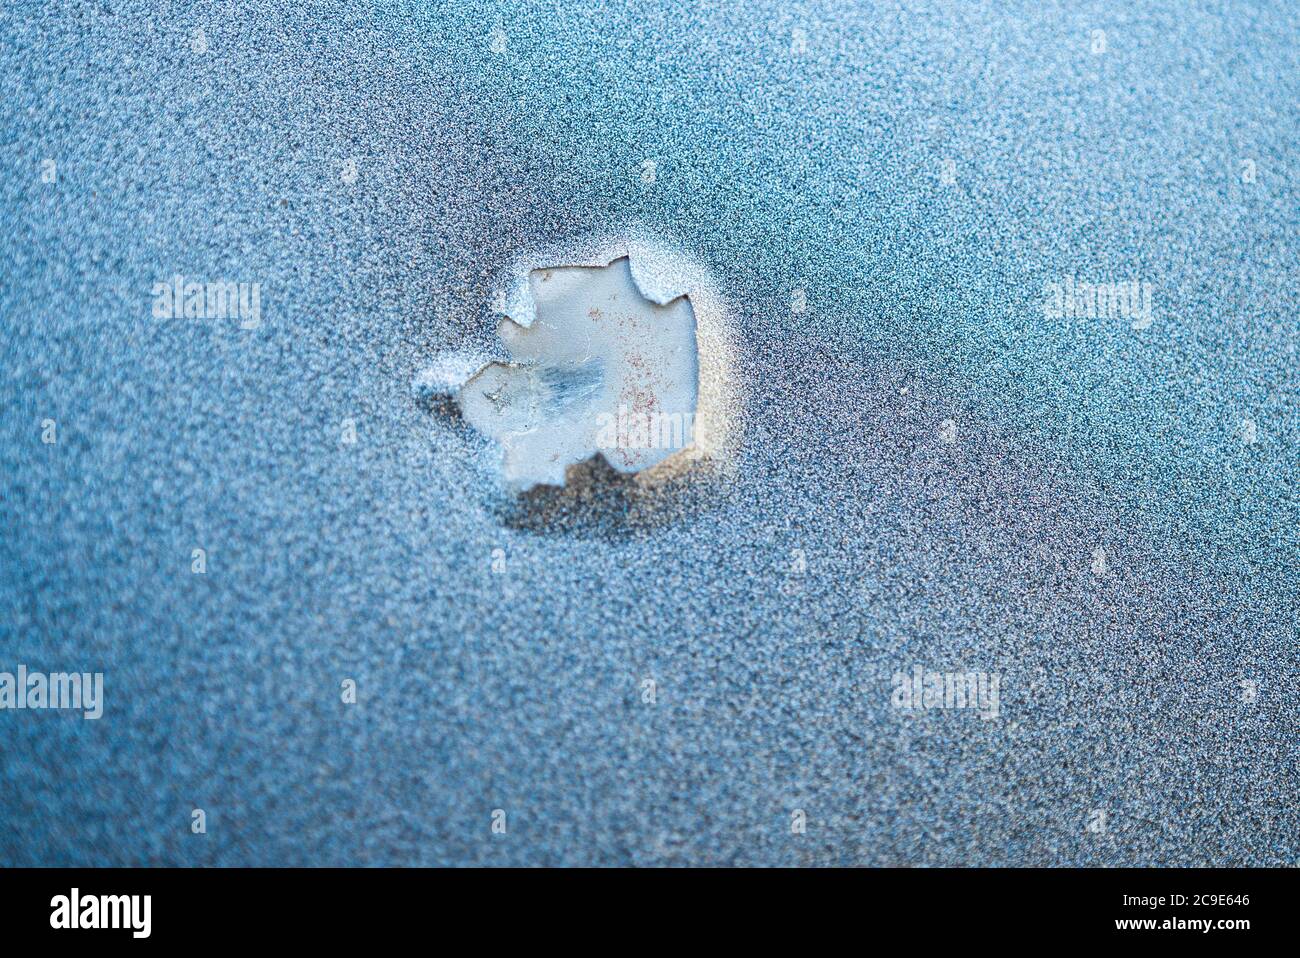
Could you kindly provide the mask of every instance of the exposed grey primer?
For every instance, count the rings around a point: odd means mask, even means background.
[[[502,476],[509,489],[522,492],[539,485],[564,485],[567,468],[600,453],[617,471],[630,475],[654,467],[699,440],[696,411],[699,388],[699,362],[694,309],[685,295],[660,305],[645,297],[634,279],[629,258],[624,256],[605,266],[571,266],[534,270],[528,276],[532,321],[526,326],[506,316],[497,329],[511,360],[487,364],[467,380],[456,396],[466,421],[502,446]]]

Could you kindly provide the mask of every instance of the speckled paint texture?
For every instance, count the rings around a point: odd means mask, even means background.
[[[0,669],[103,671],[104,716],[0,710],[0,864],[928,864],[1293,865],[1300,855],[1297,265],[1300,7],[1270,2],[913,4],[37,3],[19,0],[0,10],[0,347]],[[682,481],[649,506],[600,475],[584,495],[511,501],[493,489],[485,440],[411,387],[442,353],[496,349],[492,297],[514,262],[557,246],[634,230],[653,231],[708,268],[735,321],[734,384],[745,418],[732,469]],[[260,322],[154,317],[153,285],[179,276],[260,284]],[[1000,713],[894,707],[891,677],[918,667],[999,675]],[[1048,287],[1065,281],[1151,284],[1151,318],[1050,316]]]

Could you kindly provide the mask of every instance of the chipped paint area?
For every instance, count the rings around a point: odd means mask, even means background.
[[[506,315],[497,329],[510,361],[489,363],[468,379],[456,397],[466,421],[502,446],[502,476],[510,488],[521,492],[539,485],[564,485],[568,468],[599,454],[618,472],[631,474],[649,470],[699,445],[703,430],[697,416],[700,376],[696,313],[687,294],[660,303],[644,295],[633,274],[631,259],[625,254],[602,266],[567,266],[533,270],[527,275],[531,304],[520,322]]]

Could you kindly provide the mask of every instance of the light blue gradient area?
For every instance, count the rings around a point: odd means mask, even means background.
[[[1297,191],[1300,13],[1292,4],[768,4],[498,5],[15,3],[0,12],[3,401],[0,405],[0,667],[105,672],[105,717],[0,711],[0,864],[1287,864],[1297,860],[1297,448]],[[523,528],[504,520],[479,439],[411,399],[411,378],[442,349],[491,346],[493,281],[518,256],[570,239],[638,227],[663,233],[708,265],[734,308],[748,420],[736,475],[650,528]],[[1001,717],[893,709],[891,675],[917,666],[1001,673]],[[152,319],[150,289],[174,275],[261,283],[262,325]],[[1043,287],[1064,277],[1153,283],[1154,323],[1048,319]],[[190,834],[191,809],[206,810],[208,834]],[[192,549],[207,550],[208,573],[190,574]],[[1104,835],[1084,830],[1095,809],[1108,812]],[[489,833],[495,808],[507,810],[508,834]],[[358,682],[358,704],[339,701],[344,678]],[[58,444],[40,443],[45,418],[58,421]]]

